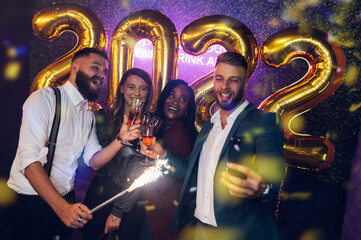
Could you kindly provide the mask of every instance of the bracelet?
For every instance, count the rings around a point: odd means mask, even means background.
[[[122,144],[123,141],[119,134],[120,133],[118,133],[115,138],[118,142]]]

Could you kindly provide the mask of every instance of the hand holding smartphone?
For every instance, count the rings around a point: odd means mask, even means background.
[[[238,164],[243,165],[253,170],[257,171],[256,164],[252,161],[253,155],[250,149],[247,148],[247,146],[246,137],[242,136],[235,136],[230,139],[230,144],[228,162],[230,162]],[[246,175],[238,171],[232,169],[226,168],[227,172],[234,176],[242,179],[246,179],[247,177]]]

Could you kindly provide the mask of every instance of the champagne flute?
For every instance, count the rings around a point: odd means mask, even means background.
[[[143,124],[146,122],[148,125],[152,117],[152,114],[149,112],[147,112],[142,115],[141,114],[140,121],[141,119],[140,126],[141,124],[141,129],[143,128]],[[138,142],[137,140],[137,145],[135,146],[133,151],[132,152],[133,155],[139,156],[143,156],[140,152],[140,142],[142,138],[140,137]]]
[[[152,123],[154,130],[154,135],[156,135],[158,131],[159,131],[161,126],[163,122],[163,121],[160,117],[154,116],[151,121],[152,121]]]
[[[141,117],[140,116],[143,104],[142,100],[138,98],[134,98],[130,99],[132,100],[129,113],[128,114],[128,120],[127,124],[128,128],[128,133],[126,139],[125,138],[122,142],[122,144],[130,146],[134,146],[128,141],[129,133],[129,127],[133,125],[137,118]]]
[[[151,145],[154,134],[154,130],[160,126],[162,122],[162,119],[154,116],[150,118],[146,118],[144,123],[143,124],[141,130],[142,134],[142,138],[143,144],[147,146],[148,149],[150,145]],[[141,161],[141,164],[146,165],[153,165],[154,163],[154,161],[150,160],[148,157],[148,152],[147,150],[145,160]]]
[[[149,125],[149,126],[145,128],[144,132],[142,134],[142,140],[145,146],[146,145],[149,149],[149,147],[151,144],[153,136],[153,132],[154,130],[153,126]],[[148,155],[148,150],[146,153],[146,157],[144,161],[142,163],[145,165],[153,165],[154,163],[154,162],[149,160]]]

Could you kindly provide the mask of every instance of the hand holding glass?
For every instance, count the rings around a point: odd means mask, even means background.
[[[142,130],[142,127],[144,123],[145,122],[149,123],[150,119],[151,121],[152,115],[150,112],[148,112],[144,113],[144,114],[140,116],[140,125]],[[138,143],[137,141],[137,145],[134,147],[134,151],[132,151],[132,154],[138,156],[143,156],[140,152],[140,142],[142,138],[140,136]]]
[[[159,127],[162,122],[162,120],[158,117],[147,117],[149,118],[145,118],[141,129],[142,135],[142,139],[143,143],[148,149],[150,145],[151,145],[154,134],[154,129]],[[147,150],[145,160],[141,162],[142,164],[147,165],[153,165],[154,163],[153,161],[149,160],[148,156],[148,152]]]
[[[132,98],[132,100],[129,113],[128,114],[128,120],[127,122],[128,128],[133,125],[137,118],[141,117],[140,116],[143,104],[142,100],[138,98]],[[128,140],[129,134],[129,130],[127,136],[122,142],[122,144],[132,146],[132,145]]]

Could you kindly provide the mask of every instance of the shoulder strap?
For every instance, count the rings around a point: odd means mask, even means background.
[[[47,162],[44,167],[47,174],[50,176],[51,169],[54,155],[57,138],[60,123],[61,113],[61,97],[60,90],[56,87],[51,87],[54,91],[56,98],[56,106],[54,118],[52,127],[47,147],[48,147]]]

